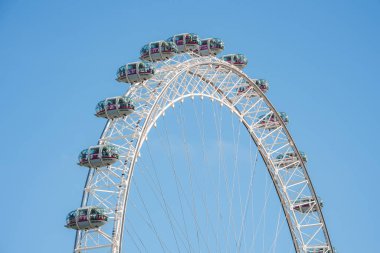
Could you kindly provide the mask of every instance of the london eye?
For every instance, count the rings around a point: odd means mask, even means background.
[[[78,165],[89,169],[80,207],[70,212],[67,217],[65,226],[76,231],[74,252],[193,252],[255,252],[255,238],[261,237],[263,252],[289,252],[275,246],[281,224],[288,224],[287,237],[293,252],[314,253],[335,253],[322,212],[323,201],[316,193],[306,167],[308,160],[307,154],[299,150],[287,128],[291,121],[286,113],[277,111],[265,94],[269,91],[269,82],[263,79],[250,77],[242,71],[249,61],[241,52],[217,57],[224,49],[223,40],[216,38],[201,39],[197,34],[185,33],[145,44],[140,51],[140,61],[125,64],[117,70],[115,80],[128,88],[127,93],[103,99],[96,105],[95,116],[108,121],[97,143],[82,150],[79,155]],[[274,239],[267,243],[257,230],[251,228],[254,221],[258,222],[267,210],[267,201],[263,199],[263,210],[249,217],[248,213],[254,213],[252,182],[259,158],[273,190],[284,221],[273,217],[275,225]],[[191,159],[193,153],[190,141],[196,134],[191,131],[190,137],[180,134],[171,140],[167,124],[161,120],[173,113],[171,108],[175,109],[175,119],[179,127],[189,127],[190,122],[200,129],[199,156]],[[231,114],[232,127],[235,133],[230,151],[223,152],[224,124],[221,119],[222,111]],[[240,138],[256,146],[256,154],[239,155],[237,149]],[[209,124],[215,126],[213,134],[220,150],[214,155],[206,137]],[[150,142],[154,129],[160,129],[162,147],[156,148]],[[219,170],[210,172],[199,161],[216,159]],[[160,168],[161,158],[152,159],[152,153],[169,156],[166,170]],[[192,120],[187,119],[186,102],[189,108],[202,104]],[[249,166],[237,166],[241,157],[249,161]],[[151,198],[143,197],[143,188],[148,188],[151,193]],[[145,178],[146,184],[134,180],[139,176]],[[136,209],[135,218],[129,219],[132,209]],[[183,156],[183,167],[176,159]],[[173,142],[178,136],[178,144]],[[233,153],[229,159],[227,153]]]

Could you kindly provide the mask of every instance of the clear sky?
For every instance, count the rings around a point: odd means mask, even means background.
[[[203,37],[220,37],[225,41],[226,53],[240,52],[246,54],[250,62],[246,72],[253,77],[269,79],[271,85],[268,96],[278,110],[287,112],[291,121],[289,128],[300,149],[307,152],[313,169],[310,174],[317,191],[326,203],[324,212],[333,243],[342,252],[378,252],[379,175],[378,148],[380,139],[376,133],[379,128],[378,79],[380,60],[380,0],[320,0],[258,1],[254,0],[186,1],[84,1],[80,0],[44,1],[0,0],[0,107],[3,113],[0,128],[2,134],[1,161],[2,182],[0,187],[2,226],[0,233],[0,252],[57,252],[71,252],[74,233],[63,228],[66,213],[76,207],[80,202],[86,171],[75,165],[80,148],[96,143],[105,122],[94,117],[94,108],[99,99],[124,93],[127,87],[114,82],[116,69],[124,63],[137,60],[140,47],[150,41],[164,39],[176,33],[194,32]]]

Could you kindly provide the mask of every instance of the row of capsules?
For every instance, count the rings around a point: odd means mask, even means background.
[[[177,54],[193,52],[201,56],[215,56],[224,50],[224,45],[223,41],[217,38],[199,39],[199,36],[193,33],[185,33],[173,36],[165,40],[153,42],[144,45],[140,51],[140,58],[143,62],[135,62],[124,65],[118,69],[116,81],[120,82],[134,84],[146,81],[154,76],[155,70],[148,62],[164,61],[171,58]],[[108,217],[104,208],[97,206],[85,206],[72,211],[67,215],[65,227],[77,230],[84,230],[95,229],[107,223]],[[80,153],[78,165],[94,169],[111,165],[119,160],[119,156],[117,148],[112,145],[97,145],[87,148]],[[112,120],[116,118],[126,117],[135,110],[134,104],[132,99],[126,96],[120,96],[116,97],[108,98],[99,102],[96,107],[96,116]],[[299,212],[304,213],[313,212],[317,211],[315,200],[311,197],[297,199],[293,205],[293,209]],[[274,163],[279,167],[289,169],[297,165],[297,155],[293,152],[277,155]],[[280,125],[280,121],[272,114],[259,116],[257,127],[270,130],[274,129]],[[248,62],[247,58],[242,54],[228,54],[220,58],[240,69],[244,68]],[[245,82],[236,89],[236,94],[248,98],[254,97],[258,95],[249,83]],[[252,82],[264,93],[268,91],[269,85],[267,81],[262,79],[256,79]],[[288,117],[285,112],[281,112],[280,116],[285,125],[289,122]],[[313,251],[308,251],[308,253],[317,253],[322,252],[323,248],[314,248]],[[306,153],[300,152],[303,162],[307,162]],[[321,205],[323,205],[322,201],[318,200]]]

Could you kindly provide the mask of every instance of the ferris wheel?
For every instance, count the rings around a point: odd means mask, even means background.
[[[78,165],[89,168],[80,208],[68,213],[65,227],[76,230],[74,252],[152,252],[147,244],[154,245],[155,251],[170,252],[253,252],[254,246],[250,247],[248,241],[253,241],[258,233],[249,227],[253,219],[246,218],[253,195],[249,176],[256,165],[257,155],[251,167],[241,171],[245,173],[247,194],[234,198],[239,190],[231,180],[236,178],[236,171],[226,169],[228,163],[221,158],[219,165],[225,169],[219,171],[219,180],[216,187],[231,187],[225,193],[211,193],[212,180],[208,180],[203,187],[196,187],[195,180],[197,176],[204,180],[207,174],[200,176],[189,166],[188,193],[180,172],[173,170],[173,185],[169,186],[169,176],[162,171],[162,177],[153,174],[145,176],[151,184],[144,185],[134,182],[134,177],[145,170],[137,167],[144,162],[141,154],[147,145],[149,154],[154,147],[149,147],[148,137],[169,109],[185,101],[206,100],[219,105],[231,113],[240,126],[245,130],[246,138],[256,146],[269,179],[273,184],[280,210],[289,229],[288,236],[293,252],[314,253],[334,253],[322,212],[323,202],[316,194],[306,168],[307,156],[298,149],[286,126],[289,122],[287,113],[277,111],[265,95],[269,87],[267,80],[250,78],[242,70],[249,62],[243,54],[232,54],[216,57],[224,48],[223,41],[215,38],[201,39],[194,33],[177,34],[166,40],[146,44],[140,51],[141,62],[130,63],[118,68],[116,81],[131,84],[126,94],[105,99],[97,104],[95,116],[108,120],[97,144],[84,149],[80,154]],[[143,197],[141,191],[143,187],[150,188],[158,201],[153,208],[147,211],[148,202],[155,202]],[[134,206],[139,216],[133,224],[126,223],[129,209]],[[169,232],[162,232],[164,225],[160,218],[155,218],[158,208],[167,217]],[[177,192],[177,204],[169,200],[171,193],[164,193],[162,189],[166,186]],[[212,246],[204,229],[215,230],[214,240],[219,246]],[[177,146],[173,145],[163,152],[173,153],[170,162],[173,169]],[[239,202],[239,222],[230,215],[235,209],[234,201]],[[214,119],[194,120],[198,125],[209,124],[220,116],[216,115]],[[185,157],[189,158],[189,139],[184,137]],[[140,205],[131,204],[132,191],[136,192]],[[215,134],[222,145],[222,122]],[[202,138],[203,154],[208,153],[204,136],[204,129]],[[272,247],[262,252],[286,252]],[[153,239],[143,240],[148,229]],[[186,116],[182,114],[177,118],[179,126]],[[135,251],[126,249],[129,243],[135,245]],[[246,232],[253,235],[251,240],[245,237]],[[215,210],[210,206],[215,198]],[[187,163],[196,164],[201,158]],[[126,237],[130,238],[127,243],[123,243]],[[215,224],[224,221],[227,225]],[[142,229],[141,223],[145,223],[146,228]],[[144,230],[139,234],[132,231]],[[221,211],[225,206],[226,214]],[[168,137],[163,137],[168,144]],[[200,192],[199,197],[193,192]],[[199,209],[204,211],[203,216]]]

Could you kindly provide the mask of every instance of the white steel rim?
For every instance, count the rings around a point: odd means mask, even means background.
[[[316,213],[311,211],[301,214],[293,209],[294,201],[301,197],[312,197],[315,201],[317,197],[303,161],[297,147],[279,114],[267,98],[248,76],[240,70],[232,65],[212,56],[200,57],[193,53],[179,55],[164,62],[158,62],[153,64],[156,68],[155,76],[149,80],[133,85],[125,95],[131,97],[135,103],[135,111],[129,116],[108,121],[99,140],[99,144],[112,144],[118,146],[120,151],[119,163],[103,168],[90,169],[86,181],[81,206],[86,206],[90,199],[106,209],[113,224],[113,231],[106,231],[101,228],[85,231],[77,231],[74,248],[74,252],[81,252],[93,249],[106,248],[110,249],[112,253],[120,253],[128,197],[135,165],[138,159],[140,150],[146,140],[151,129],[168,108],[185,99],[197,96],[217,101],[226,106],[236,115],[248,131],[266,165],[278,195],[286,218],[296,252],[305,252],[315,249],[323,248],[323,253],[333,251],[319,202],[315,202]],[[293,165],[295,169],[291,172],[275,163],[275,157],[279,154],[293,151],[298,159]],[[268,115],[273,114],[279,121],[279,125],[274,129],[268,130],[258,127],[258,117],[263,114]],[[236,95],[237,88],[246,85],[247,81],[258,96],[251,98]]]

